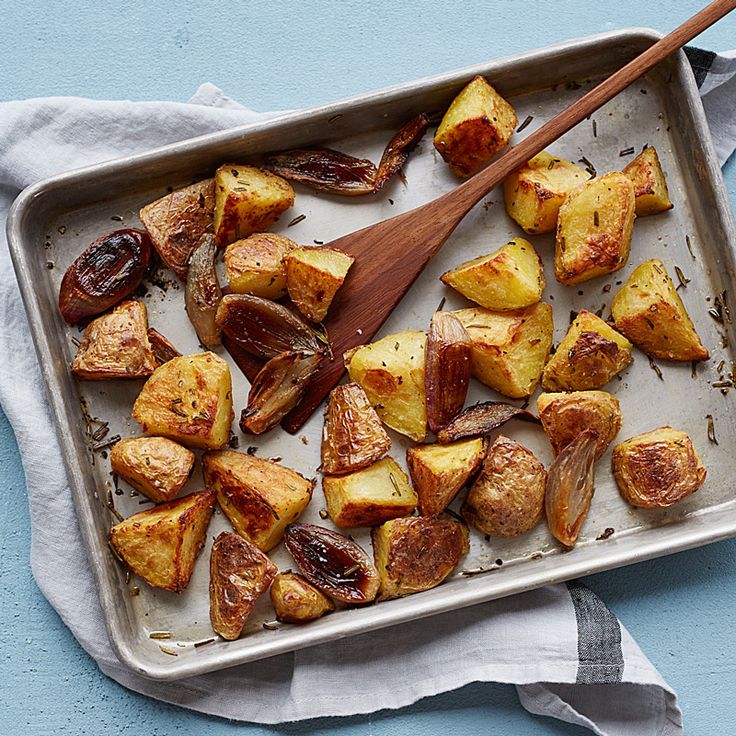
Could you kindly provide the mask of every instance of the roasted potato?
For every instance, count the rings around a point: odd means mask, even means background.
[[[590,174],[572,162],[552,155],[544,150],[535,156],[505,179],[504,184],[504,196],[506,210],[509,216],[519,224],[526,233],[535,234],[551,232],[555,230],[560,207],[569,193],[590,178]]]
[[[540,301],[545,285],[542,262],[531,243],[523,238],[515,238],[491,254],[471,260],[442,275],[441,280],[469,299],[486,308],[500,311],[520,309],[534,304]]]
[[[551,307],[542,301],[527,308],[510,312],[495,312],[481,308],[472,308],[453,312],[463,324],[472,339],[472,368],[474,376],[489,387],[511,398],[523,398],[532,394],[536,387],[551,348],[554,328]]]
[[[544,369],[542,380],[543,387],[549,391],[575,391],[595,389],[605,385],[618,373],[632,363],[632,345],[628,340],[613,329],[603,320],[583,309],[574,320],[565,336]]]
[[[227,363],[213,352],[177,357],[158,367],[145,384],[133,406],[132,417],[141,424],[146,434],[164,436],[191,447],[202,449],[219,449],[227,444],[233,419],[231,375]]]
[[[258,233],[232,243],[226,247],[224,255],[226,275],[232,293],[250,294],[267,299],[277,300],[286,295],[286,265],[284,260],[288,253],[297,247],[294,242],[283,236],[270,233]]]
[[[109,534],[109,540],[117,555],[138,575],[152,586],[177,593],[182,592],[188,585],[196,559],[204,545],[206,533],[215,503],[215,492],[206,490],[158,505],[133,515],[112,527]]]
[[[378,415],[371,405],[363,389],[356,382],[336,386],[332,391],[325,412],[321,449],[321,470],[326,475],[338,475],[365,468],[378,460],[390,450],[391,440],[382,425]]]
[[[250,166],[231,164],[225,164],[217,169],[214,182],[215,194],[214,229],[216,242],[222,246],[255,233],[267,230],[285,210],[289,209],[294,203],[294,190],[287,181],[267,171]]]
[[[361,386],[383,422],[392,429],[417,441],[423,440],[426,433],[425,357],[426,332],[411,330],[406,330],[385,337],[374,343],[358,347],[345,355],[346,365],[350,378]]]
[[[190,477],[196,459],[194,453],[169,439],[161,437],[124,438],[110,449],[111,470],[137,490],[155,502],[169,501],[176,496]]]
[[[412,482],[418,497],[419,512],[423,516],[431,516],[441,513],[452,501],[478,469],[483,461],[486,449],[483,439],[475,438],[447,444],[436,444],[418,445],[407,450],[407,462]]]
[[[204,480],[207,487],[216,491],[218,503],[238,533],[266,553],[280,542],[287,525],[298,518],[310,502],[314,487],[314,481],[306,479],[295,471],[272,461],[255,457],[237,451],[224,450],[205,453],[202,458]]]
[[[708,359],[709,353],[702,343],[679,295],[662,262],[656,258],[639,265],[615,295],[611,307],[612,316],[618,330],[644,352],[653,357],[665,360],[680,361],[699,361]]]
[[[213,630],[227,640],[235,640],[240,636],[248,617],[252,611],[259,596],[267,590],[277,572],[277,568],[265,554],[247,540],[232,532],[222,532],[213,543],[210,559],[210,582],[209,586],[210,608],[210,618]]]
[[[489,449],[480,473],[471,487],[461,507],[461,514],[469,524],[483,533],[496,536],[511,537],[520,535],[534,527],[542,517],[544,502],[546,475],[544,467],[529,450],[500,434]]]
[[[138,378],[150,376],[156,368],[156,363],[147,333],[147,309],[141,301],[126,301],[116,306],[114,310],[93,320],[86,328],[72,365],[72,372],[76,377],[86,380],[102,380],[114,378]]]
[[[390,520],[372,530],[374,561],[380,577],[379,601],[404,596],[436,587],[450,574],[467,552],[469,547],[467,526],[454,520],[432,517],[409,517]]]
[[[434,146],[456,175],[463,177],[471,176],[487,164],[495,154],[508,144],[518,121],[514,108],[481,76],[476,76],[454,99],[444,116],[435,134]]]
[[[559,209],[556,237],[555,274],[558,281],[564,284],[575,284],[617,271],[625,265],[628,258],[635,214],[634,186],[629,178],[620,172],[611,172],[583,184],[571,192]]]
[[[612,455],[612,468],[617,485],[623,497],[634,506],[651,509],[668,507],[684,499],[696,491],[705,481],[706,471],[688,435],[669,426],[665,426],[629,439],[614,447]]]
[[[285,259],[286,267],[286,282],[290,298],[305,317],[314,322],[321,322],[326,316],[334,296],[345,280],[349,270],[355,259],[351,256],[337,249],[324,247],[315,247],[305,248],[301,247],[290,252]]]
[[[659,213],[670,209],[674,206],[670,199],[665,178],[656,149],[652,146],[648,146],[629,164],[624,168],[623,173],[634,183],[635,197],[635,208],[637,216],[645,216]]]
[[[325,595],[301,575],[288,571],[277,574],[271,585],[270,594],[272,604],[278,620],[285,623],[294,623],[299,624],[309,622],[335,610],[335,606],[331,599]]]

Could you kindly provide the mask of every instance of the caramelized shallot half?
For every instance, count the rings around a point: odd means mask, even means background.
[[[429,119],[426,114],[422,113],[415,116],[400,129],[389,142],[383,153],[374,182],[374,191],[378,192],[392,176],[399,172],[407,160],[410,153],[423,136],[428,126]]]
[[[215,267],[217,251],[213,234],[204,234],[192,253],[189,263],[185,291],[185,304],[187,313],[201,343],[206,349],[221,345],[221,330],[216,321],[217,310],[222,298],[222,294]]]
[[[489,401],[477,404],[466,409],[458,415],[436,434],[439,442],[444,444],[468,437],[484,435],[501,426],[511,419],[516,419],[539,424],[540,420],[534,415],[524,409],[502,402]]]
[[[147,334],[154,357],[158,365],[162,365],[171,360],[182,355],[173,345],[169,340],[154,328],[148,328]]]

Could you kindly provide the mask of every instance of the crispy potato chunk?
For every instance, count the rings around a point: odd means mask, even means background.
[[[156,368],[156,363],[147,333],[147,309],[141,301],[124,301],[111,312],[94,319],[86,328],[72,365],[72,372],[76,377],[86,380],[102,380],[114,378],[137,378],[150,376]]]
[[[473,374],[481,382],[500,393],[512,398],[523,398],[532,394],[537,385],[552,344],[554,326],[551,307],[542,301],[527,308],[510,312],[495,312],[480,308],[463,309],[452,313],[459,318],[473,340],[471,354]]]
[[[266,553],[282,540],[286,526],[297,519],[311,501],[315,481],[306,479],[295,471],[268,460],[229,450],[207,452],[202,458],[204,480],[206,485],[217,492],[218,503],[238,533]]]
[[[679,502],[696,491],[705,481],[706,471],[688,435],[669,426],[665,426],[629,439],[613,448],[612,466],[617,485],[623,497],[632,505],[643,508],[664,508]]]
[[[431,516],[441,513],[452,501],[478,469],[483,461],[486,448],[484,442],[480,437],[447,444],[438,444],[418,445],[407,450],[407,463],[413,484],[417,494],[419,510],[422,516]]]
[[[274,578],[270,591],[270,596],[277,620],[282,622],[299,624],[309,622],[335,610],[335,606],[331,599],[325,595],[301,575],[291,572],[281,572]]]
[[[350,527],[373,526],[387,520],[406,515],[413,511],[418,501],[417,495],[400,466],[392,458],[387,457],[362,470],[343,476],[327,476],[323,478],[323,488],[327,509],[334,524],[339,527]]]
[[[500,311],[520,309],[539,302],[545,287],[542,263],[532,244],[523,238],[515,238],[491,254],[471,260],[442,275],[441,280],[469,299],[486,308]]]
[[[453,570],[467,552],[469,547],[467,526],[452,520],[433,517],[408,517],[388,521],[372,530],[372,539],[375,564],[380,577],[379,600],[395,598],[430,589],[440,584]]]
[[[177,593],[182,592],[188,585],[196,559],[204,545],[206,533],[215,503],[214,491],[205,490],[179,499],[158,505],[129,517],[111,528],[109,535],[109,540],[116,553],[131,569],[151,586]]]
[[[645,353],[656,358],[675,361],[695,361],[706,360],[710,354],[703,345],[676,289],[662,262],[656,258],[639,265],[615,295],[611,307],[612,315],[617,328]]]
[[[597,433],[596,460],[602,456],[621,428],[622,416],[618,399],[603,391],[579,391],[570,393],[542,393],[537,400],[538,411],[543,428],[549,439],[556,455],[573,441],[584,429],[589,428]]]
[[[426,434],[426,420],[425,359],[426,333],[422,331],[406,330],[385,337],[372,344],[361,346],[345,355],[345,361],[350,378],[361,386],[383,422],[392,429],[417,441],[423,440]]]
[[[484,534],[507,537],[517,536],[533,528],[539,521],[543,512],[546,476],[544,467],[529,450],[500,434],[491,447],[479,475],[471,487],[461,509],[461,514],[469,524]]]
[[[518,121],[514,108],[481,76],[476,76],[454,99],[444,116],[435,134],[434,145],[456,175],[463,177],[471,176],[487,164],[495,154],[508,144]]]
[[[162,437],[141,437],[123,439],[111,448],[110,455],[111,469],[138,491],[155,502],[169,501],[177,495],[190,477],[196,459],[194,453],[169,439]]]
[[[267,590],[277,572],[277,568],[265,554],[247,540],[232,532],[222,532],[215,541],[212,547],[210,559],[210,583],[209,587],[210,607],[210,618],[213,630],[227,640],[235,640],[240,636],[247,620],[259,596]]]
[[[560,207],[569,193],[590,178],[589,173],[570,161],[556,157],[547,152],[543,151],[507,177],[504,183],[504,195],[506,210],[509,216],[519,224],[526,233],[535,234],[551,232],[555,230]]]
[[[217,449],[227,444],[233,419],[231,375],[227,363],[212,352],[177,357],[160,366],[147,381],[135,402],[132,413],[133,418],[142,424],[144,433],[167,437],[188,446],[201,449]]]
[[[634,187],[630,179],[620,172],[611,172],[587,182],[571,192],[559,209],[556,239],[555,274],[558,281],[565,284],[575,284],[617,271],[625,265],[628,258],[635,214]]]
[[[294,249],[286,258],[286,282],[290,298],[305,317],[314,322],[321,322],[326,316],[332,301],[337,291],[342,285],[355,258],[337,249],[316,247],[306,248]]]
[[[224,259],[227,279],[232,293],[249,294],[268,299],[276,300],[286,295],[286,265],[284,260],[288,253],[297,247],[294,242],[283,236],[272,233],[258,233],[232,243],[225,248]]]
[[[669,197],[668,190],[665,178],[656,149],[652,146],[648,146],[629,164],[624,168],[623,173],[632,180],[635,191],[635,208],[637,216],[644,216],[656,214],[673,208],[673,204]]]
[[[554,391],[579,391],[599,388],[609,382],[617,374],[633,362],[631,342],[610,327],[605,321],[586,310],[582,310],[578,315],[544,369],[542,381],[545,390]]]
[[[215,196],[214,229],[216,243],[221,245],[228,244],[257,232],[265,231],[275,222],[282,213],[293,205],[295,196],[293,188],[287,181],[267,171],[250,166],[231,164],[226,164],[217,169],[215,176]]]

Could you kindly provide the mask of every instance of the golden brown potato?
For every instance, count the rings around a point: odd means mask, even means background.
[[[543,511],[546,477],[546,472],[543,466],[528,449],[500,434],[491,446],[480,473],[471,487],[461,509],[461,513],[469,524],[483,533],[498,536],[511,537],[519,535],[533,528],[541,518]]]
[[[604,391],[579,391],[570,393],[542,393],[537,400],[538,412],[544,429],[556,455],[576,438],[584,429],[589,428],[597,433],[596,460],[602,456],[621,428],[622,416],[618,400]]]
[[[111,312],[94,319],[86,328],[72,365],[72,372],[76,377],[86,380],[102,380],[114,378],[137,378],[150,376],[156,368],[156,364],[147,333],[147,309],[141,301],[124,301]]]
[[[234,417],[232,406],[232,388],[229,367],[225,361],[212,352],[177,357],[160,366],[147,381],[135,402],[132,413],[133,418],[142,424],[145,434],[164,436],[191,447],[202,449],[216,449],[225,446],[229,440],[231,423]]]
[[[480,308],[463,309],[452,313],[462,322],[472,340],[472,361],[473,375],[489,387],[511,398],[523,398],[532,394],[536,387],[551,348],[554,328],[551,307],[542,301],[527,308],[510,312],[495,312]]]
[[[483,461],[486,449],[483,439],[475,438],[442,445],[438,444],[418,445],[407,450],[407,463],[413,484],[417,494],[420,514],[424,516],[431,516],[441,513],[452,501],[478,469]]]
[[[677,361],[698,361],[708,359],[709,353],[702,343],[679,295],[662,262],[656,258],[639,265],[617,292],[611,306],[612,315],[617,328],[646,354],[659,359]]]
[[[268,229],[284,211],[290,208],[294,202],[294,190],[287,181],[267,171],[250,166],[231,164],[225,164],[217,169],[215,176],[215,195],[214,230],[216,242],[221,245],[228,244],[257,232],[262,232]]]
[[[651,509],[668,507],[684,499],[696,491],[705,481],[706,471],[688,435],[669,426],[665,426],[629,439],[613,448],[612,466],[617,485],[623,497],[634,506]]]
[[[365,468],[378,460],[390,450],[391,442],[376,412],[371,405],[363,389],[355,382],[337,386],[331,393],[329,402],[326,408],[321,447],[321,470],[326,475],[338,475]]]
[[[417,504],[418,498],[406,475],[393,458],[387,457],[364,469],[342,476],[327,476],[323,478],[323,490],[328,512],[334,524],[339,527],[350,527],[373,526],[387,520],[406,515],[412,512]]]
[[[635,207],[637,216],[643,216],[655,214],[671,209],[673,205],[669,197],[666,181],[664,175],[656,149],[652,146],[648,146],[629,164],[624,168],[623,173],[632,180],[635,191]]]
[[[558,281],[565,284],[577,284],[599,276],[612,273],[623,267],[628,259],[635,212],[634,187],[630,179],[620,172],[611,172],[600,177],[590,180],[571,192],[559,209],[556,239],[555,274]]]
[[[583,309],[575,319],[556,351],[545,367],[542,379],[543,387],[550,391],[579,391],[599,388],[611,380],[618,373],[632,363],[632,345],[628,340],[610,327],[604,320]]]
[[[111,469],[134,488],[155,502],[169,501],[176,496],[190,477],[195,461],[194,453],[169,439],[162,437],[124,438],[110,449]]]
[[[284,260],[288,253],[297,246],[294,242],[283,236],[272,233],[258,233],[232,243],[225,248],[224,259],[227,279],[232,293],[251,294],[259,297],[276,300],[286,295],[286,265]]]
[[[295,471],[268,460],[229,450],[204,453],[202,460],[205,485],[217,492],[218,503],[238,533],[266,553],[281,541],[287,525],[297,519],[311,501],[315,481],[306,479]]]
[[[469,548],[467,526],[453,520],[434,517],[409,517],[388,521],[372,530],[372,539],[375,564],[380,577],[379,601],[394,598],[430,589],[440,584],[458,564]]]
[[[456,175],[464,177],[470,176],[486,165],[494,155],[508,144],[518,122],[514,108],[481,76],[476,76],[454,99],[444,116],[435,134],[434,145]]]
[[[500,311],[520,309],[539,302],[545,287],[542,263],[532,244],[522,238],[515,238],[491,254],[471,260],[442,275],[441,280],[469,299],[486,308]]]
[[[396,431],[416,441],[424,440],[426,431],[425,353],[426,332],[406,330],[385,337],[371,344],[358,347],[344,357],[350,378],[361,386],[383,422]]]
[[[232,532],[222,532],[213,543],[210,559],[210,583],[209,587],[210,607],[210,618],[213,630],[227,640],[235,640],[240,636],[247,620],[259,596],[267,590],[277,572],[277,568],[265,554],[247,540]]]
[[[331,599],[325,595],[301,575],[289,571],[279,573],[273,581],[270,591],[271,600],[277,619],[282,622],[299,624],[309,622],[335,610],[335,606]]]
[[[215,492],[206,490],[179,499],[158,505],[129,517],[111,528],[109,535],[109,540],[117,555],[138,575],[152,586],[177,593],[182,592],[188,585],[196,559],[204,545],[206,533],[215,503]]]
[[[555,230],[560,207],[569,193],[590,178],[590,174],[572,162],[552,155],[544,150],[507,177],[504,183],[504,199],[507,213],[529,234],[547,233]]]

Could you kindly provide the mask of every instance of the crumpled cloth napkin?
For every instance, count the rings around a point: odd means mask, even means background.
[[[0,246],[0,402],[15,431],[25,471],[32,522],[31,565],[38,586],[79,641],[105,674],[132,690],[191,709],[242,721],[276,723],[321,717],[351,715],[404,706],[419,699],[476,681],[516,683],[522,705],[530,711],[585,726],[600,736],[621,736],[640,733],[676,736],[682,733],[681,715],[675,695],[620,623],[595,594],[579,582],[554,586],[384,630],[173,683],[144,680],[121,664],[112,653],[79,531],[22,304],[3,234]],[[19,190],[40,179],[67,170],[249,122],[258,116],[207,83],[186,103],[110,101],[56,98],[0,103],[0,225]],[[736,146],[736,58],[689,50],[722,163]]]

